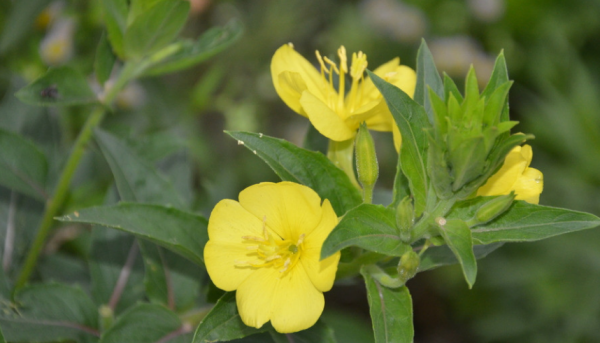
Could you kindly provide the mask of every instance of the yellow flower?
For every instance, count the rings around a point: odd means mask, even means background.
[[[246,325],[259,328],[269,320],[278,332],[289,333],[307,329],[316,323],[324,308],[324,292],[329,291],[333,284],[340,256],[339,252],[320,262],[320,252],[322,243],[339,221],[328,199],[321,204],[321,198],[310,188],[290,182],[276,183],[262,183],[248,187],[239,194],[239,202],[227,199],[220,201],[212,211],[208,226],[209,240],[205,248],[204,257],[208,273],[216,286],[226,291],[237,290],[236,300],[240,316]]]
[[[316,56],[320,66],[320,72],[309,62],[294,50],[293,45],[289,44],[279,48],[273,57],[271,65],[271,74],[276,91],[285,103],[293,110],[299,114],[309,118],[314,127],[322,134],[333,141],[345,141],[354,137],[360,123],[365,121],[369,129],[380,131],[393,131],[396,148],[400,146],[400,133],[382,96],[370,79],[364,76],[364,72],[367,67],[367,56],[361,52],[352,54],[352,60],[349,70],[345,47],[338,49],[339,66],[326,57],[322,57],[317,50]],[[411,68],[399,64],[399,58],[395,58],[375,69],[374,73],[398,87],[412,97],[416,86],[416,74]],[[333,73],[339,75],[339,87],[336,91],[333,85]],[[352,78],[350,89],[346,95],[346,73]]]
[[[516,146],[506,157],[503,166],[493,175],[488,180],[483,186],[478,189],[477,196],[488,196],[509,194],[514,189],[517,200],[523,200],[533,204],[538,204],[540,195],[543,189],[543,175],[539,170],[529,167],[532,159],[532,150],[530,145]]]

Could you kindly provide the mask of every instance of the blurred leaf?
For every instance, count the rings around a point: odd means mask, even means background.
[[[99,129],[95,129],[94,132],[96,139],[113,173],[118,190],[122,200],[132,202],[156,203],[166,205],[171,205],[179,208],[184,206],[183,201],[170,182],[160,175],[150,162],[138,157],[125,143],[108,133]]]
[[[94,68],[96,76],[98,83],[102,86],[109,78],[111,74],[116,57],[113,52],[107,37],[106,33],[103,33],[101,37],[98,45],[96,50],[96,54],[94,64]]]
[[[126,58],[137,60],[147,56],[152,53],[157,51],[169,44],[179,33],[185,24],[190,6],[189,1],[169,0],[167,1],[161,1],[138,16],[134,20],[127,29],[124,36],[124,50]]]
[[[358,189],[352,185],[350,181],[343,171],[337,167],[321,153],[313,152],[297,147],[289,142],[260,134],[241,132],[225,132],[238,141],[238,144],[242,144],[257,155],[267,163],[283,181],[291,181],[305,185],[316,191],[322,199],[328,199],[339,217],[362,202]]]
[[[414,101],[424,107],[426,113],[430,123],[433,123],[434,116],[429,97],[428,87],[438,95],[443,101],[444,97],[444,87],[441,78],[434,61],[431,53],[424,39],[423,39],[417,54],[417,81],[414,96]]]
[[[0,330],[0,343],[6,343],[6,341],[3,334],[1,328]]]
[[[41,200],[45,200],[48,196],[45,191],[45,187],[48,169],[48,164],[45,156],[33,143],[14,133],[0,129],[0,170],[0,184]]]
[[[200,343],[222,341],[226,341],[241,338],[269,330],[269,325],[265,325],[260,329],[256,329],[245,325],[240,318],[237,308],[235,296],[235,292],[227,292],[219,299],[214,307],[202,321],[196,329],[192,343]]]
[[[65,254],[59,251],[55,253],[44,256],[40,259],[38,269],[42,279],[45,282],[59,282],[67,284],[77,284],[87,289],[89,284],[90,277],[86,262],[80,258]]]
[[[96,96],[89,86],[85,78],[77,71],[69,67],[65,67],[50,68],[48,72],[32,83],[18,91],[15,96],[25,103],[33,105],[44,106],[62,105],[66,106],[90,103],[97,101]]]
[[[428,141],[424,130],[430,127],[425,110],[400,89],[390,84],[369,71],[368,72],[370,77],[385,99],[399,129],[402,136],[402,144],[399,156],[403,173],[408,180],[411,192],[414,199],[415,212],[415,216],[419,217],[425,208],[427,192],[426,152]]]
[[[324,242],[321,251],[321,259],[325,258],[346,247],[351,246],[357,246],[372,251],[393,256],[401,256],[412,247],[400,240],[396,226],[395,215],[395,211],[386,208],[380,205],[362,204],[357,207],[347,212],[339,223],[332,231]]]
[[[127,0],[101,0],[104,10],[104,16],[107,28],[108,38],[112,46],[113,51],[120,57],[124,58],[124,46],[123,39],[124,33],[127,27],[128,5]]]
[[[186,146],[185,138],[176,132],[164,131],[160,131],[155,133],[138,137],[127,139],[126,144],[131,151],[141,159],[151,162],[156,162],[185,148]]]
[[[89,298],[80,288],[51,283],[47,284],[24,287],[16,293],[14,304],[10,304],[4,301],[2,303],[3,308],[0,312],[0,325],[7,340],[21,342],[51,342],[69,340],[89,342],[95,336],[100,336],[97,329],[98,321],[97,309]]]
[[[475,282],[477,271],[477,265],[476,258],[473,251],[473,241],[470,229],[464,221],[459,219],[448,219],[445,224],[439,224],[440,232],[445,241],[456,257],[460,264],[470,289]]]
[[[374,338],[370,323],[369,323],[356,313],[351,313],[347,310],[337,309],[333,310],[327,307],[326,307],[320,319],[330,327],[333,329],[336,338],[338,342],[347,343],[374,343]]]
[[[371,277],[364,269],[360,271],[365,280],[367,291],[367,296],[370,308],[370,312],[376,343],[412,343],[414,334],[412,300],[408,288],[405,286],[394,289],[384,287]]]
[[[164,0],[129,0],[130,4],[129,13],[127,21],[130,25],[138,16],[146,11],[161,1],[166,1]],[[165,0],[168,1],[170,0]]]
[[[304,139],[303,146],[304,149],[320,152],[324,155],[328,154],[327,153],[329,143],[329,139],[321,134],[313,125],[309,123],[308,129]]]
[[[33,27],[36,19],[40,13],[52,0],[23,0],[12,2],[12,10],[6,21],[0,37],[0,55],[2,55],[24,38]]]
[[[141,238],[147,239],[180,254],[199,265],[203,265],[203,252],[204,246],[208,240],[207,227],[207,221],[204,217],[175,209],[156,205],[123,202],[116,206],[109,206],[95,207],[81,210],[73,214],[57,218],[57,220],[68,222],[75,222],[102,225],[131,233]]]
[[[177,315],[162,306],[153,304],[140,303],[130,309],[117,318],[113,325],[103,333],[99,343],[147,343],[159,341],[169,334],[174,335],[182,327],[181,321]]]
[[[206,32],[196,41],[184,40],[179,40],[183,47],[179,51],[158,64],[149,68],[143,75],[152,76],[170,73],[191,67],[206,60],[227,48],[241,37],[243,32],[242,26],[238,22],[234,21],[222,28],[217,27],[210,29]]]
[[[447,245],[435,247],[428,248],[421,257],[421,262],[418,271],[421,272],[437,268],[442,266],[456,264],[459,262],[454,254]],[[482,259],[492,252],[504,245],[504,242],[494,243],[486,245],[477,245],[473,246],[473,251],[476,259]]]
[[[333,343],[337,342],[333,330],[326,324],[319,320],[317,323],[308,329],[298,332],[286,334],[282,334],[272,331],[271,332],[271,336],[275,343],[313,343],[317,342],[322,343]]]
[[[146,272],[144,282],[147,297],[153,302],[161,304],[178,311],[189,309],[194,305],[200,290],[200,279],[203,273],[201,268],[182,257],[170,251],[148,242],[140,241],[140,245],[144,259]]]

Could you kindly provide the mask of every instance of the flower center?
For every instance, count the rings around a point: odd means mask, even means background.
[[[362,86],[359,88],[359,81],[364,83],[364,72],[367,67],[367,56],[361,51],[352,54],[352,59],[350,71],[347,66],[347,57],[345,47],[341,46],[338,50],[338,55],[340,62],[338,67],[335,62],[326,57],[322,57],[317,49],[316,55],[321,67],[321,75],[325,83],[329,83],[330,87],[326,91],[326,95],[327,105],[345,118],[351,114],[355,109],[359,108],[363,98]],[[346,94],[345,89],[345,76],[349,71],[352,78],[351,86],[347,100],[345,98]],[[339,74],[338,91],[336,92],[333,83],[333,73]],[[331,92],[332,88],[335,91]]]
[[[289,240],[275,237],[268,232],[266,226],[266,216],[263,220],[263,237],[253,236],[241,236],[245,244],[248,244],[246,248],[251,251],[250,255],[255,255],[258,259],[250,261],[235,261],[235,265],[239,267],[252,267],[256,268],[273,266],[278,269],[282,274],[291,269],[295,266],[299,259],[301,254],[303,240],[305,235],[302,233],[296,242]]]

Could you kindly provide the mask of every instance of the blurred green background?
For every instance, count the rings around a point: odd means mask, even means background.
[[[483,86],[499,51],[504,51],[514,85],[510,93],[511,117],[521,122],[516,130],[535,134],[533,166],[544,173],[545,185],[540,204],[600,213],[600,0],[368,0],[354,1],[292,0],[282,1],[236,0],[229,1],[191,0],[192,11],[183,35],[196,37],[210,27],[238,19],[246,29],[243,38],[232,47],[198,67],[162,78],[147,78],[130,86],[119,98],[117,111],[105,120],[103,128],[126,137],[141,148],[158,145],[167,150],[156,153],[170,158],[160,161],[163,171],[172,176],[194,205],[194,209],[208,215],[217,200],[236,197],[241,189],[257,182],[278,180],[276,176],[262,161],[222,133],[224,129],[260,132],[301,144],[309,122],[291,111],[278,97],[272,85],[269,66],[271,57],[280,45],[290,42],[313,63],[315,50],[332,57],[341,44],[350,52],[362,50],[368,55],[370,69],[398,55],[403,63],[413,67],[421,37],[426,39],[439,67],[460,83],[473,63]],[[469,291],[458,268],[448,267],[419,275],[408,284],[414,299],[416,342],[600,342],[600,230],[591,230],[529,244],[508,244],[480,262],[478,280],[473,290]],[[57,173],[64,157],[88,113],[89,108],[35,108],[24,105],[14,98],[14,92],[53,66],[69,64],[83,72],[91,82],[95,50],[104,28],[99,1],[72,0],[68,1],[32,0],[26,11],[15,11],[17,0],[1,0],[0,11],[0,127],[22,133],[42,146],[51,160],[50,173]],[[361,280],[338,285],[327,297],[328,304],[324,319],[336,328],[342,342],[365,342],[369,340],[368,308]],[[78,258],[89,253],[89,232],[71,232],[68,227],[58,230],[47,249],[48,253],[41,263],[46,273],[39,278],[79,282],[86,272]],[[92,146],[78,171],[67,208],[81,208],[101,203],[113,179],[97,147]],[[383,198],[393,183],[396,156],[389,133],[375,135],[381,169],[379,186]],[[14,250],[25,250],[29,236],[25,233]],[[19,220],[36,220],[23,211]],[[5,199],[10,193],[1,187],[0,194]],[[32,211],[38,203],[23,206]],[[19,195],[25,205],[32,201]],[[8,271],[13,274],[19,261]]]

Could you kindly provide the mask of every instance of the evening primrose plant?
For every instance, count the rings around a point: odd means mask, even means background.
[[[275,51],[271,64],[272,82],[277,93],[290,109],[311,121],[307,136],[329,142],[325,154],[309,143],[304,149],[279,138],[251,132],[225,132],[272,168],[282,181],[253,184],[240,191],[236,199],[217,199],[215,207],[206,209],[194,203],[193,185],[202,183],[182,158],[177,140],[163,132],[134,138],[118,133],[128,128],[111,126],[119,115],[118,96],[136,80],[186,69],[225,49],[241,35],[241,27],[235,23],[211,29],[195,40],[179,38],[191,5],[184,0],[102,0],[103,24],[93,62],[85,73],[67,64],[50,70],[15,94],[25,104],[51,107],[64,118],[78,111],[90,112],[68,151],[55,155],[20,132],[3,126],[0,130],[0,210],[4,241],[0,274],[0,342],[194,342],[337,342],[336,333],[322,316],[327,306],[324,294],[341,283],[365,282],[375,342],[411,343],[414,339],[412,299],[406,283],[417,274],[444,265],[459,264],[469,288],[475,285],[478,260],[508,242],[533,241],[600,225],[600,219],[590,214],[538,205],[544,182],[542,173],[531,167],[532,148],[525,144],[533,135],[511,132],[517,123],[509,120],[508,95],[511,85],[502,53],[497,59],[489,84],[480,91],[474,69],[468,73],[462,93],[447,75],[442,81],[425,42],[419,48],[416,72],[394,59],[370,71],[365,52],[348,54],[343,46],[332,59],[317,52],[314,65],[286,44]],[[380,168],[375,143],[369,130],[392,132],[398,154],[395,180],[388,203],[373,203]],[[13,23],[29,16],[29,2],[16,1]],[[96,193],[85,181],[92,182],[105,177],[110,184]],[[1,35],[0,54],[15,43]],[[71,255],[52,253],[63,243]]]

